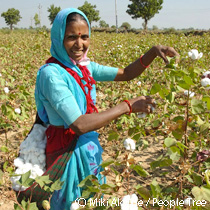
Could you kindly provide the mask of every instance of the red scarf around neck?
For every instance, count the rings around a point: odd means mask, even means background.
[[[63,64],[53,57],[51,57],[45,62],[48,63],[54,63],[58,64],[66,70],[70,75],[74,77],[77,82],[82,89],[85,95],[87,103],[87,107],[86,114],[89,114],[95,112],[99,112],[94,104],[93,100],[91,97],[91,95],[92,85],[95,84],[95,81],[92,76],[91,76],[89,71],[86,66],[82,66],[80,65],[78,66],[82,73],[83,77],[82,78],[76,73],[78,72],[73,71],[71,68],[67,67]],[[88,91],[86,93],[85,87],[87,87]],[[85,86],[82,81],[82,80],[86,82]]]

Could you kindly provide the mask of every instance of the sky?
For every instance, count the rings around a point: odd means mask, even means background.
[[[199,29],[203,29],[207,30],[210,29],[210,0],[163,0],[162,8],[148,23],[149,28],[156,26],[160,29],[172,27],[176,29],[190,28]],[[47,11],[48,7],[53,4],[58,7],[60,6],[62,9],[70,7],[78,8],[84,4],[85,0],[18,0],[0,0],[0,13],[5,12],[10,8],[14,8],[19,10],[22,18],[15,27],[22,28],[27,28],[32,25],[34,28],[34,23],[33,18],[35,14],[40,12],[41,20],[41,26],[45,25],[47,28],[51,28],[50,22],[48,17],[49,13]],[[116,25],[115,0],[87,0],[89,4],[96,5],[96,10],[99,10],[99,16],[102,18],[99,20],[103,20],[110,25],[108,26]],[[118,27],[120,27],[123,22],[128,22],[132,28],[142,28],[143,19],[140,18],[136,19],[132,19],[126,12],[131,1],[127,0],[116,0],[117,4],[117,13]],[[0,16],[0,28],[7,27],[4,18]],[[100,22],[93,22],[91,26],[98,26]]]

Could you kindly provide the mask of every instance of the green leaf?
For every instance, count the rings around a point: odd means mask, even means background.
[[[136,129],[135,127],[131,127],[133,128],[129,128],[128,133],[129,136],[131,136],[135,133]]]
[[[203,97],[202,101],[207,102],[207,109],[209,109],[210,111],[210,97]]]
[[[193,186],[192,193],[196,200],[205,200],[210,202],[210,189],[207,188],[202,186],[201,188],[200,188],[196,186],[194,188]]]
[[[95,179],[97,180],[97,177],[93,175],[90,175],[88,176],[79,183],[78,187],[80,187],[91,186],[92,184],[92,180]]]
[[[25,209],[27,209],[28,204],[29,203],[24,200],[21,201],[21,206]]]
[[[137,186],[136,189],[138,193],[143,199],[147,200],[151,198],[151,195],[148,189],[142,186]]]
[[[172,160],[169,158],[165,158],[155,161],[151,162],[150,165],[152,169],[153,170],[158,167],[166,167],[171,165],[172,164]]]
[[[150,174],[145,170],[139,165],[135,165],[133,164],[129,167],[132,169],[136,171],[139,175],[143,177],[146,177]]]
[[[82,192],[82,196],[80,197],[87,199],[91,197],[92,194],[93,196],[93,193],[88,190],[90,189],[86,190],[83,190]]]
[[[175,152],[170,155],[170,159],[174,161],[175,162],[179,161],[181,157],[181,155],[177,152]]]
[[[161,124],[161,122],[158,118],[158,120],[154,120],[152,123],[152,127],[156,128],[157,127]]]
[[[188,149],[189,148],[180,142],[177,142],[177,145],[182,152],[184,152],[184,149]]]
[[[192,99],[191,102],[192,113],[195,114],[199,114],[203,112],[204,112],[205,108],[204,110],[203,102],[197,99]]]
[[[184,135],[184,131],[181,129],[175,129],[177,130],[173,130],[172,133],[175,138],[179,140],[181,140],[183,135]]]
[[[2,170],[0,168],[0,181],[2,179],[4,174]]]
[[[101,191],[99,190],[97,186],[97,188],[94,186],[88,186],[88,190],[91,192],[97,193]]]
[[[184,177],[191,183],[193,183],[193,179],[189,176],[191,175],[185,175]]]
[[[102,162],[100,165],[100,166],[104,168],[110,165],[115,162],[115,160],[111,158],[107,159],[107,160]]]
[[[209,130],[210,124],[209,123],[205,123],[201,125],[200,128],[200,133],[201,133],[207,130],[208,128]]]
[[[175,102],[174,101],[175,95],[177,93],[173,92],[170,92],[166,97],[167,100],[171,103]]]
[[[41,188],[46,184],[50,184],[52,182],[49,178],[49,175],[44,175],[46,176],[40,176],[35,179],[36,183],[38,183],[39,184]]]
[[[1,146],[0,150],[3,152],[8,153],[9,151],[8,147],[4,146]]]
[[[27,205],[30,205],[28,210],[39,210],[37,206],[36,202],[34,202]]]
[[[26,172],[25,174],[21,175],[21,177],[17,183],[23,186],[28,187],[29,187],[33,184],[34,180],[34,179],[29,178],[31,174],[31,171]]]
[[[194,172],[193,171],[192,175],[194,183],[198,186],[202,185],[203,183],[202,178],[203,177],[198,174]]]
[[[176,145],[177,141],[176,139],[172,138],[166,138],[164,141],[164,143],[166,147],[170,147]]]
[[[64,181],[61,182],[59,178],[58,180],[57,180],[50,186],[51,190],[55,191],[56,190],[60,190],[61,189],[64,182]]]
[[[187,90],[189,90],[191,86],[189,85],[184,81],[179,81],[178,83],[178,87],[179,86],[184,89]]]
[[[161,191],[161,189],[158,183],[155,178],[154,178],[151,184],[150,185],[152,193],[152,197],[154,198],[158,198]]]
[[[154,94],[155,94],[161,90],[161,88],[160,84],[156,83],[152,86],[151,91],[152,96]]]
[[[132,139],[136,140],[137,141],[140,139],[141,135],[142,134],[137,134],[133,136]]]
[[[113,130],[109,132],[108,141],[114,140],[118,140],[119,136],[119,134],[115,131]]]
[[[22,210],[19,206],[18,204],[14,203],[14,210]]]
[[[184,82],[185,80],[186,84],[190,85],[194,85],[193,81],[192,81],[191,77],[190,77],[186,75],[184,77]]]

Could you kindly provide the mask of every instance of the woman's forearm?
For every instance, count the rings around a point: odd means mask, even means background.
[[[141,60],[141,62],[139,57],[136,61],[135,61],[129,65],[124,69],[119,69],[116,78],[115,76],[115,81],[128,81],[133,79],[139,76],[146,68],[146,66],[150,65],[154,59],[158,56],[162,58],[167,65],[168,61],[167,56],[172,57],[177,56],[178,58],[179,54],[173,49],[175,48],[160,45],[158,46],[154,46],[142,56]]]
[[[99,129],[104,126],[108,125],[112,120],[116,119],[120,116],[126,113],[129,113],[130,110],[128,105],[124,102],[122,102],[116,106],[105,111],[103,111],[99,113],[95,113],[82,115],[74,122],[70,125],[70,127],[77,135],[81,135],[90,131],[96,130]]]

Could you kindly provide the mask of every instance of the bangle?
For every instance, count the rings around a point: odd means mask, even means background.
[[[128,100],[124,100],[124,103],[125,101],[128,105],[130,109],[129,113],[128,114],[129,116],[132,112],[132,108],[130,102]]]
[[[148,64],[147,66],[143,64],[142,60],[143,54],[140,58],[140,62],[141,64],[144,68],[148,68],[149,66]]]

